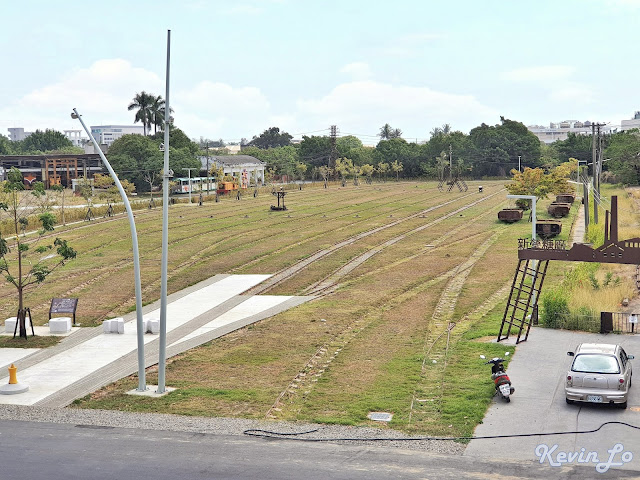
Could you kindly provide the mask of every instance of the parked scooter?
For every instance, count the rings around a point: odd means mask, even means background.
[[[510,396],[514,393],[515,389],[512,385],[503,365],[504,359],[496,357],[484,363],[492,365],[492,373],[491,378],[494,380],[496,393],[508,403],[511,401]],[[480,355],[480,359],[485,359],[485,355]],[[509,352],[505,352],[505,356],[509,356]]]

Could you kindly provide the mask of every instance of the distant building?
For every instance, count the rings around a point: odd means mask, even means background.
[[[82,136],[82,130],[64,130],[63,132],[66,137],[72,142],[73,146],[79,147],[83,147],[88,138]]]
[[[15,166],[22,172],[26,188],[30,188],[35,181],[41,181],[45,184],[45,188],[49,188],[53,185],[61,184],[67,188],[71,188],[73,179],[81,177],[92,178],[94,174],[102,172],[102,162],[99,155],[76,154],[48,154],[44,155],[0,155],[0,170],[6,171]]]
[[[583,122],[575,120],[566,120],[558,123],[550,123],[548,127],[537,125],[531,125],[527,126],[528,130],[538,137],[540,141],[549,144],[559,140],[563,141],[567,139],[569,133],[573,133],[577,135],[592,135],[592,122],[588,121]],[[605,125],[601,127],[601,133],[608,134],[613,133],[611,126]]]
[[[24,128],[8,128],[9,134],[9,139],[12,141],[21,141],[23,140],[33,133],[34,132],[25,132]]]
[[[621,123],[621,131],[623,131],[633,129],[640,129],[640,111],[636,111],[633,118],[629,120],[622,120]]]
[[[265,171],[266,163],[252,156],[236,154],[238,155],[210,156],[211,157],[199,156],[203,170],[207,170],[207,161],[210,169],[213,165],[223,168],[224,175],[229,175],[238,178],[241,188],[246,188],[255,183],[256,179],[258,184],[264,185],[265,179]]]
[[[143,126],[115,125],[101,125],[90,127],[92,135],[100,145],[105,144],[109,146],[116,140],[126,134],[138,134],[143,135],[144,131]]]

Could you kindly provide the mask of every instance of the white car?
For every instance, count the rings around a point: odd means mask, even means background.
[[[595,403],[617,404],[621,408],[627,408],[628,392],[632,382],[632,368],[630,360],[634,359],[634,355],[628,355],[620,345],[608,344],[593,344],[585,343],[579,345],[575,352],[568,352],[567,355],[574,357],[571,367],[566,376],[565,390],[566,402],[571,405],[576,401]]]

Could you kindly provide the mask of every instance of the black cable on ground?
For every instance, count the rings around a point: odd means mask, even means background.
[[[437,437],[401,437],[395,438],[391,437],[363,438],[296,438],[299,436],[317,432],[321,429],[314,429],[309,431],[288,433],[277,432],[260,429],[247,429],[242,433],[246,435],[264,438],[279,439],[284,439],[309,442],[326,442],[349,441],[369,442],[386,441],[443,441],[493,439],[544,436],[559,435],[582,434],[586,434],[598,432],[601,428],[607,425],[620,425],[635,429],[640,430],[640,426],[636,426],[625,422],[612,421],[602,423],[598,428],[590,430],[564,431],[558,432],[536,433],[501,435],[479,436]]]

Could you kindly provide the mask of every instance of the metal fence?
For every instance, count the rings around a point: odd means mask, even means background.
[[[581,331],[597,333],[601,331],[601,319],[596,315],[572,314],[568,314],[564,315],[558,315],[552,320],[540,324],[545,327],[569,330]]]
[[[633,334],[637,333],[638,327],[638,316],[632,313],[612,312],[601,312],[600,326],[600,333],[626,333]]]
[[[591,315],[569,314],[556,316],[552,321],[545,323],[541,323],[541,325],[550,328],[562,329],[598,333],[606,333],[633,334],[638,333],[638,318],[637,314],[617,312],[601,312],[599,318],[596,313]]]

